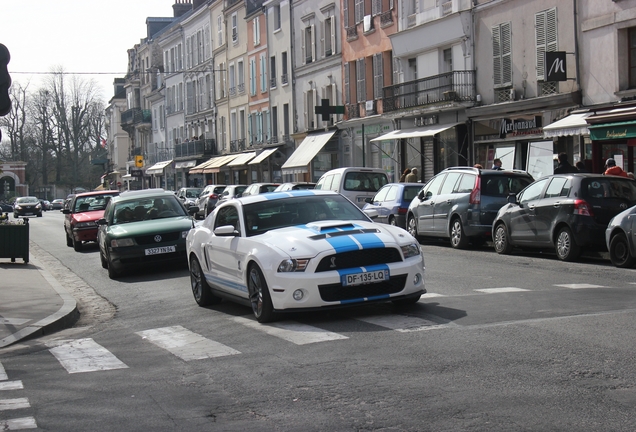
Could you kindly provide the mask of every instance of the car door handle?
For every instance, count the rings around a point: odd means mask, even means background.
[[[452,202],[451,198],[450,200],[449,198],[446,202],[449,204]]]
[[[529,206],[528,207],[529,210],[534,210],[535,208],[535,206],[533,205]]]
[[[553,205],[553,207],[558,208],[556,207],[560,207],[560,202],[555,202]]]

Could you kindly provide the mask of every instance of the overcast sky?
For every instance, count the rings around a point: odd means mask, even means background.
[[[113,80],[117,77],[123,77],[127,68],[127,51],[146,36],[146,17],[172,17],[174,0],[0,0],[0,42],[9,49],[11,57],[8,69],[14,82],[18,81],[24,85],[30,81],[29,89],[33,91],[40,86],[40,82],[44,75],[25,74],[21,72],[49,72],[52,68],[60,66],[67,72],[89,72],[94,74],[80,76],[87,79],[95,79],[106,103],[113,95]],[[107,72],[117,74],[97,74]]]

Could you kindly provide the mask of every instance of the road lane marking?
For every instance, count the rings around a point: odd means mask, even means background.
[[[23,418],[12,419],[6,420],[0,420],[0,430],[4,431],[11,430],[16,430],[31,429],[38,428],[34,417],[25,417]]]
[[[598,288],[607,288],[604,286],[590,284],[580,283],[578,284],[555,284],[554,286],[567,288],[572,289],[579,289]]]
[[[23,384],[21,380],[16,380],[18,381],[8,381],[0,383],[0,391],[5,390],[16,390],[23,389]]]
[[[1,362],[0,365],[0,381],[3,381],[8,379],[8,377],[2,364]]]
[[[0,411],[19,409],[28,408],[31,406],[30,405],[27,398],[17,398],[15,399],[8,399],[0,400]]]
[[[48,346],[55,345],[49,350],[69,373],[80,373],[110,370],[127,368],[129,367],[107,350],[90,338],[85,339],[53,341],[48,343]]]
[[[429,298],[440,297],[445,297],[445,295],[436,293],[425,293],[420,297],[420,301],[423,299]]]
[[[220,343],[213,341],[191,331],[181,326],[173,326],[136,332],[138,335],[156,345],[167,350],[176,356],[186,361],[196,360],[210,358],[239,354],[241,352]]]
[[[520,292],[529,291],[531,290],[514,287],[503,287],[501,288],[493,288],[479,289],[475,289],[474,291],[491,294],[489,293],[497,293],[516,292]]]
[[[348,337],[311,326],[292,321],[270,324],[269,325],[261,324],[254,320],[241,317],[234,317],[232,320],[250,328],[257,330],[293,343],[299,345],[336,340],[348,339]]]
[[[18,325],[16,326],[22,325],[32,320],[30,319],[10,318],[0,318],[0,325]]]
[[[445,325],[438,322],[423,318],[405,315],[395,314],[389,314],[385,315],[379,315],[360,318],[356,318],[356,320],[364,322],[404,333],[424,330],[436,326]]]

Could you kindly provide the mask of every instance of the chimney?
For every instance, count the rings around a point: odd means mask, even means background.
[[[174,18],[179,17],[193,9],[192,8],[192,4],[191,0],[175,0],[175,4],[171,7],[173,7],[173,14]]]
[[[206,3],[207,0],[193,0],[193,5],[192,9],[195,10],[199,8],[201,6]]]

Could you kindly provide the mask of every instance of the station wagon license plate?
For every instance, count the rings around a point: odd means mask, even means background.
[[[364,284],[375,283],[384,281],[389,280],[389,270],[377,270],[379,271],[366,272],[354,273],[341,276],[341,282],[343,286],[351,286]]]
[[[163,246],[165,247],[161,247],[151,248],[145,249],[145,254],[146,256],[150,255],[154,255],[167,253],[171,253],[176,251],[176,247],[174,246]]]

